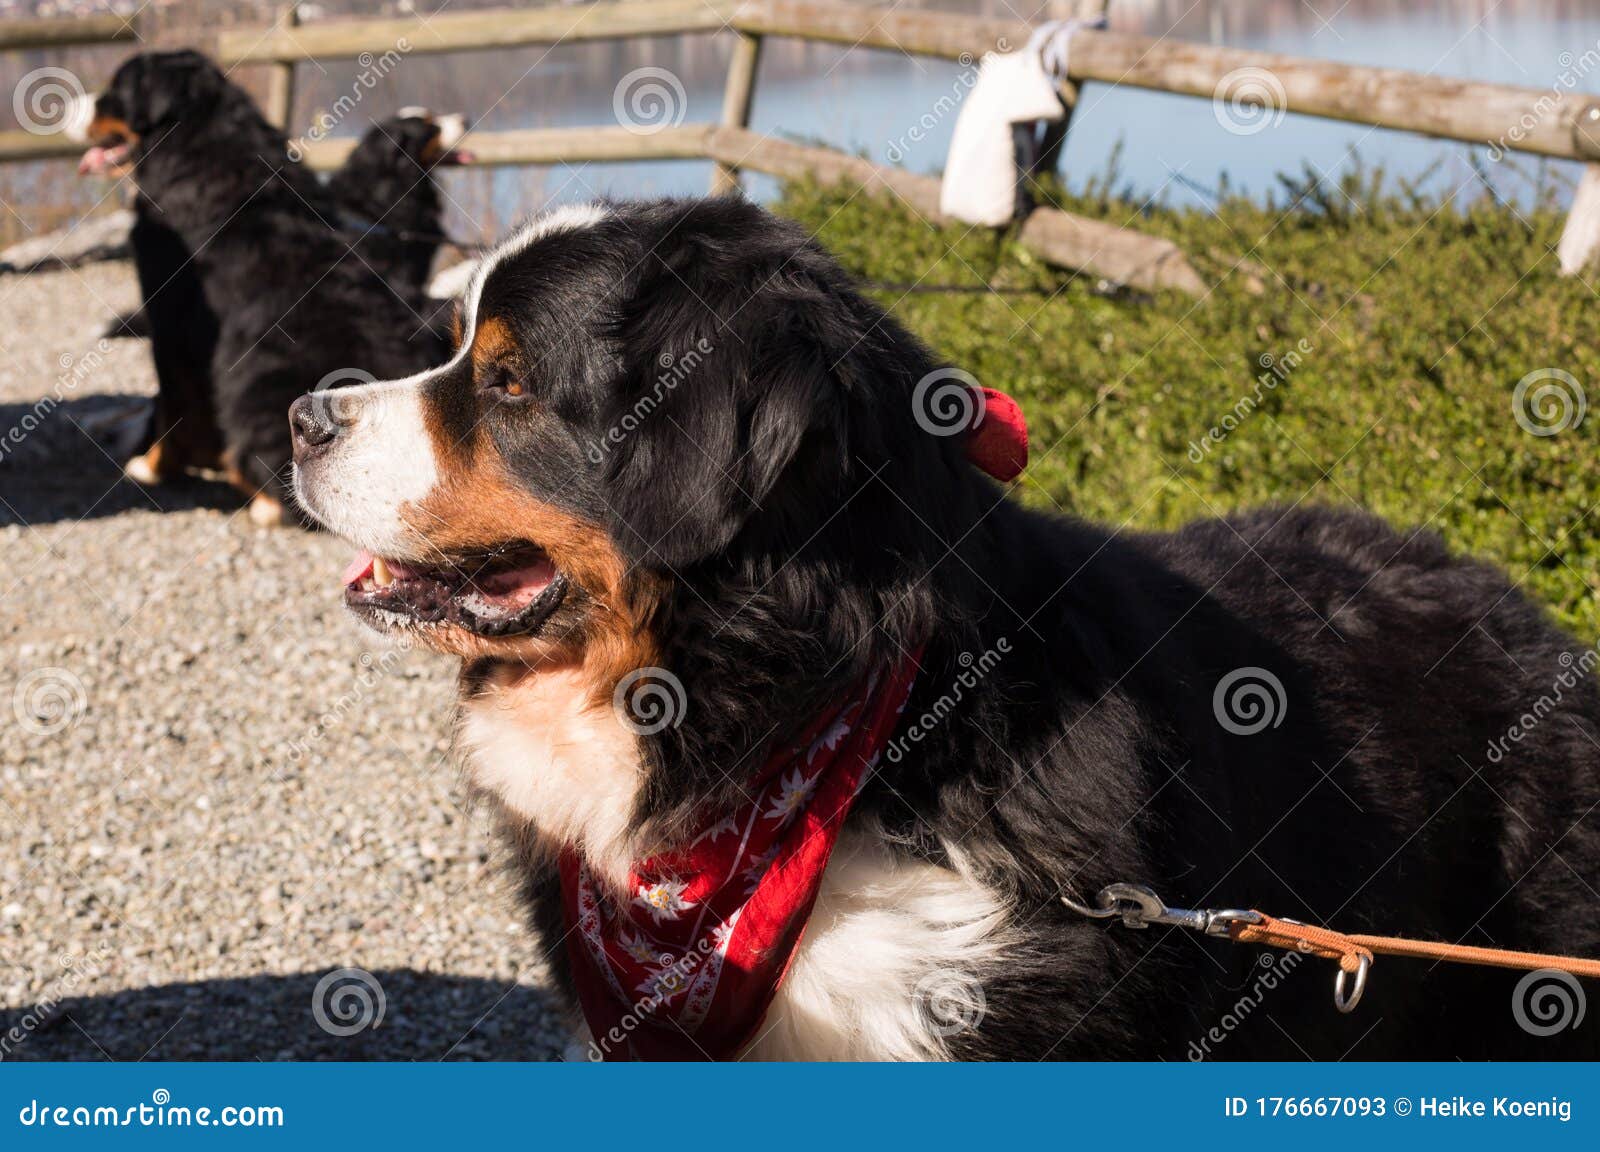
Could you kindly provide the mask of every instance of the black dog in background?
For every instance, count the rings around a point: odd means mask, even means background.
[[[432,171],[437,168],[469,164],[472,154],[456,146],[465,129],[460,114],[436,115],[423,108],[409,107],[372,125],[327,184],[339,212],[338,223],[364,258],[408,301],[424,300],[428,278],[440,247],[450,242],[444,228],[441,192]],[[131,243],[142,274],[147,268],[154,286],[193,308],[203,302],[197,283],[186,269],[188,255],[173,231],[161,223],[159,209],[140,196],[134,206],[136,221]],[[152,338],[151,322],[144,305],[115,316],[102,333],[107,338]],[[105,174],[105,168],[92,160],[81,167],[81,173]]]
[[[125,465],[129,476],[144,484],[157,484],[191,467],[217,467],[224,445],[217,421],[212,372],[220,326],[216,309],[206,295],[184,239],[165,220],[161,208],[141,190],[135,201],[135,223],[130,239],[143,302],[138,310],[113,319],[106,335],[150,337],[158,381],[156,404],[137,454]],[[432,174],[434,167],[465,163],[468,155],[455,147],[462,133],[461,116],[435,117],[421,109],[407,109],[371,127],[325,189],[333,201],[307,203],[336,229],[366,265],[381,276],[419,320],[408,332],[431,325],[442,355],[444,337],[433,315],[439,307],[426,298],[426,276],[444,236],[439,192]],[[111,167],[114,149],[94,148],[86,156],[79,172],[103,173]]]
[[[352,251],[338,224],[338,207],[329,190],[287,155],[287,139],[213,63],[194,51],[136,55],[121,66],[96,102],[85,166],[110,168],[131,162],[140,192],[192,256],[191,264],[218,328],[209,364],[222,465],[232,483],[251,498],[251,519],[264,525],[283,521],[291,446],[283,414],[295,397],[319,387],[419,371],[443,357],[438,338],[383,278]],[[158,443],[152,471],[159,479],[192,461],[170,461]],[[188,416],[162,405],[157,435],[166,436]]]
[[[422,300],[438,250],[446,241],[441,194],[433,173],[436,168],[471,163],[471,155],[457,146],[466,128],[460,114],[436,116],[421,108],[405,108],[369,129],[337,172],[330,179],[328,187],[338,205],[344,226],[353,233],[360,253],[408,301]]]

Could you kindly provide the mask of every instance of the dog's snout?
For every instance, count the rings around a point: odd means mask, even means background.
[[[329,444],[337,438],[341,431],[341,424],[334,417],[331,407],[319,393],[310,393],[295,400],[289,410],[294,456],[298,459]]]

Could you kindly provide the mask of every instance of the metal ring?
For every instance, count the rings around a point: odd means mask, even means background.
[[[1346,994],[1346,984],[1349,973],[1341,966],[1337,971],[1334,989],[1334,1001],[1338,1012],[1346,1014],[1352,1012],[1359,1004],[1363,996],[1371,963],[1370,957],[1361,954],[1355,977],[1353,990]]]
[[[1116,906],[1097,908],[1079,903],[1074,897],[1062,892],[1059,897],[1062,903],[1070,910],[1086,917],[1096,919],[1104,919],[1119,915],[1120,911]]]
[[[1253,910],[1241,909],[1221,909],[1207,911],[1207,922],[1204,932],[1211,936],[1226,937],[1230,935],[1231,926],[1236,923],[1253,924],[1260,924],[1262,920],[1260,913]]]

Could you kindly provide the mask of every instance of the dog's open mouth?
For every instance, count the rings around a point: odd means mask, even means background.
[[[460,557],[429,566],[390,560],[362,551],[352,561],[343,576],[346,605],[371,623],[389,627],[416,624],[452,624],[484,637],[526,636],[538,631],[564,599],[568,582],[540,549],[521,547],[488,554]]]
[[[118,176],[131,164],[138,138],[121,119],[113,115],[102,115],[97,111],[92,113],[86,126],[78,137],[90,145],[81,157],[78,167],[78,175]]]
[[[125,140],[118,143],[107,145],[96,144],[87,149],[80,160],[78,169],[79,175],[111,175],[129,163],[134,145],[133,140]]]

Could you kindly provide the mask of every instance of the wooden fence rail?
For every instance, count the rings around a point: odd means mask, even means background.
[[[819,0],[630,0],[616,3],[448,14],[427,19],[341,20],[263,35],[253,30],[228,30],[219,37],[218,54],[224,65],[348,58],[391,51],[439,52],[717,31],[729,27],[753,37],[774,36],[889,50],[949,59],[1021,48],[1032,29],[1022,21],[908,10],[891,10]],[[1573,92],[1571,99],[1556,100],[1552,90],[1500,85],[1131,34],[1086,29],[1075,36],[1069,63],[1069,79],[1124,85],[1213,99],[1233,75],[1246,71],[1270,76],[1282,92],[1273,109],[1566,159],[1600,161],[1600,99]]]
[[[9,19],[0,22],[0,51],[31,50],[118,43],[137,40],[137,15],[126,17],[114,14],[96,14],[71,18]]]
[[[289,132],[295,66],[305,61],[477,50],[734,30],[739,36],[729,67],[721,125],[680,125],[650,135],[616,128],[553,129],[471,134],[471,146],[484,164],[520,164],[647,159],[712,159],[714,193],[736,188],[739,169],[856,180],[897,194],[931,217],[937,214],[937,182],[822,148],[806,148],[754,136],[747,131],[763,38],[787,37],[961,60],[1021,48],[1033,30],[1024,21],[856,6],[823,0],[627,0],[623,2],[445,13],[430,17],[337,20],[300,26],[292,9],[272,30],[230,29],[217,36],[216,55],[224,65],[257,64],[273,68],[266,113]],[[1303,114],[1587,163],[1560,252],[1563,270],[1576,271],[1600,250],[1600,99],[1569,91],[1507,86],[1099,30],[1082,30],[1072,40],[1067,98],[1082,81],[1126,85],[1225,102],[1238,98],[1256,115]],[[1140,286],[1202,290],[1199,278],[1170,243],[1043,208],[1019,229],[1020,241],[1050,260]],[[0,27],[0,49],[128,40],[134,31],[117,16],[66,21],[10,21]],[[0,162],[71,155],[76,150],[58,138],[0,132]],[[305,145],[308,163],[334,167],[352,145],[327,139]],[[1249,93],[1237,96],[1233,85],[1246,80]]]
[[[229,29],[217,36],[217,59],[226,66],[249,63],[290,63],[355,58],[368,53],[378,56],[390,51],[428,54],[653,36],[716,32],[725,28],[734,8],[733,0],[630,0],[626,2],[446,13],[428,17],[332,20],[288,29],[280,27],[263,35],[259,30]]]

